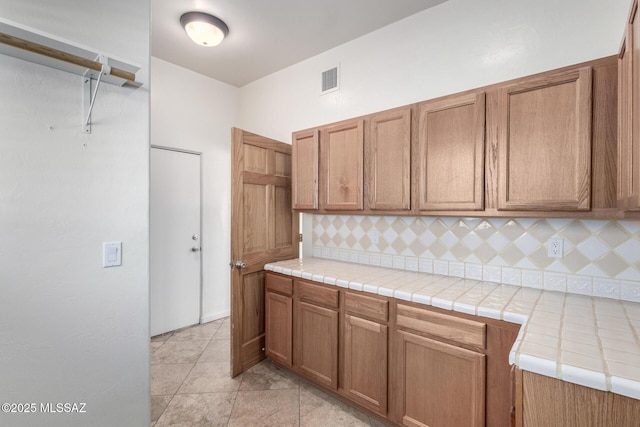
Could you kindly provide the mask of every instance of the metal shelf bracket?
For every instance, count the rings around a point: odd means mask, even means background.
[[[93,109],[100,84],[103,76],[107,76],[111,74],[111,68],[108,64],[108,58],[102,55],[99,55],[96,61],[102,64],[102,68],[97,77],[94,92],[91,91],[91,82],[95,77],[96,73],[92,70],[88,70],[83,78],[83,127],[82,129],[85,134],[91,134],[91,114]]]

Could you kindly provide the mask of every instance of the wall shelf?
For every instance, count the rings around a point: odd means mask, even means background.
[[[115,59],[95,51],[75,45],[68,41],[10,21],[0,18],[0,54],[6,55],[82,76],[84,93],[83,102],[83,120],[82,125],[84,133],[91,133],[90,116],[100,82],[121,86],[139,87],[143,85],[136,80],[136,73],[141,68]],[[93,94],[91,88],[91,82],[94,78],[97,82]]]

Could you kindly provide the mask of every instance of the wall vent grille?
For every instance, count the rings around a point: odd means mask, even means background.
[[[322,94],[334,91],[339,89],[339,79],[338,66],[330,69],[326,71],[322,72]]]

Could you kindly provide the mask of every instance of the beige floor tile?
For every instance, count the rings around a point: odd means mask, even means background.
[[[198,360],[198,363],[213,362],[230,362],[230,339],[212,339],[207,346],[202,354]]]
[[[233,406],[235,396],[235,392],[227,392],[223,393],[214,393],[194,394],[176,395],[172,400],[156,424],[156,427],[178,426],[191,427],[222,427],[227,425]]]
[[[156,422],[160,417],[168,405],[171,400],[173,396],[171,394],[166,396],[151,396],[151,420],[152,424]]]
[[[151,364],[182,363],[195,363],[201,355],[209,342],[208,340],[192,340],[188,341],[167,341],[151,355]]]
[[[357,427],[367,427],[371,426],[369,417],[363,413],[330,396],[326,393],[302,381],[300,387],[300,427],[322,427],[326,426]]]
[[[208,393],[212,392],[237,391],[241,383],[242,375],[235,378],[230,378],[230,364],[227,362],[212,362],[210,363],[196,363],[194,367],[189,374],[178,391],[179,394]]]
[[[155,352],[156,350],[164,344],[164,341],[151,341],[150,346],[151,353]]]
[[[173,334],[173,332],[168,332],[163,334],[162,334],[152,337],[151,340],[153,342],[164,342],[168,340]]]
[[[386,423],[373,417],[369,417],[370,421],[370,425],[373,427],[392,427],[392,424],[388,423]]]
[[[299,381],[297,376],[279,367],[267,358],[265,360],[254,366],[244,373],[240,390],[263,390],[286,389],[297,389],[299,386]]]
[[[238,392],[228,426],[231,427],[245,427],[249,426],[262,427],[284,427],[299,426],[299,420],[298,389],[288,389],[284,390],[242,391]]]
[[[220,326],[220,327],[215,333],[212,337],[214,339],[229,339],[231,335],[230,334],[230,323],[226,321],[224,321]]]
[[[171,364],[151,365],[151,396],[164,395],[174,395],[191,370],[194,364]]]
[[[212,338],[214,334],[218,331],[222,323],[221,321],[215,321],[211,322],[186,328],[176,332],[170,337],[168,341],[202,340],[208,340]]]

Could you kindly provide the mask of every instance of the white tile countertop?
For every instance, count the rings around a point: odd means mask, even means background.
[[[521,324],[520,332],[510,352],[510,364],[515,363],[521,369],[573,383],[634,398],[640,400],[640,303],[529,288],[423,273],[316,258],[303,258],[267,264],[265,270],[335,286],[382,295],[464,313]]]

